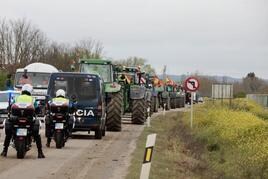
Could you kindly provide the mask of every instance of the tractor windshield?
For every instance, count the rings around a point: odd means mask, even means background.
[[[86,64],[81,64],[80,68],[81,68],[80,70],[81,72],[97,74],[101,76],[103,78],[104,82],[111,82],[112,80],[111,69],[111,65],[97,64],[88,64],[84,63]]]
[[[25,83],[30,84],[35,88],[47,88],[48,86],[48,82],[50,77],[50,73],[43,73],[31,72],[27,72],[27,77],[23,76],[24,73],[22,72],[17,72],[15,76],[15,86],[18,87],[22,87]]]
[[[136,72],[126,71],[128,72],[123,73],[129,78],[130,78],[131,83],[138,84],[139,82],[139,78]]]
[[[119,74],[118,72],[118,77],[121,78],[123,76],[126,78],[129,83],[138,84],[138,77],[136,73],[132,72],[120,72]]]

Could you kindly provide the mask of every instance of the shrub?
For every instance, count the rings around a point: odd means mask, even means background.
[[[197,139],[205,143],[209,152],[208,157],[213,168],[222,172],[226,178],[268,178],[268,123],[260,118],[256,115],[263,109],[249,101],[241,100],[234,100],[232,108],[226,107],[226,105],[222,106],[218,104],[208,103],[205,105],[200,106],[196,108],[194,122],[194,133]]]
[[[238,93],[234,94],[234,98],[245,98],[246,97],[246,93],[244,92],[236,92]]]
[[[5,71],[1,71],[0,69],[0,90],[5,90],[5,84],[7,73]]]

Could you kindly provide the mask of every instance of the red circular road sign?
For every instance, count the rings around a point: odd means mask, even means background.
[[[199,89],[200,85],[200,83],[198,79],[194,77],[190,77],[186,79],[184,85],[186,90],[193,92],[197,91]]]

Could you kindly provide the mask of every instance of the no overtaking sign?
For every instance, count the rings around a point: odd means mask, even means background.
[[[190,123],[191,129],[193,126],[193,98],[194,92],[198,90],[200,86],[199,80],[197,78],[193,77],[190,77],[185,80],[185,84],[184,85],[186,90],[191,92],[191,108]]]
[[[184,85],[187,91],[194,92],[198,90],[200,85],[200,84],[197,78],[193,77],[190,77],[185,80],[185,84]]]

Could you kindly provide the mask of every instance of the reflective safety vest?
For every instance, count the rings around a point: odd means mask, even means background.
[[[32,96],[26,95],[22,95],[18,96],[15,100],[15,103],[21,103],[34,104],[34,98]]]
[[[33,108],[37,108],[38,106],[38,105],[34,98],[31,96],[23,94],[24,95],[20,95],[15,99],[14,103],[20,103],[32,105],[35,107]]]
[[[69,100],[65,98],[61,97],[57,97],[52,99],[52,103],[57,103],[55,104],[60,103],[67,103],[65,104],[69,105]]]

